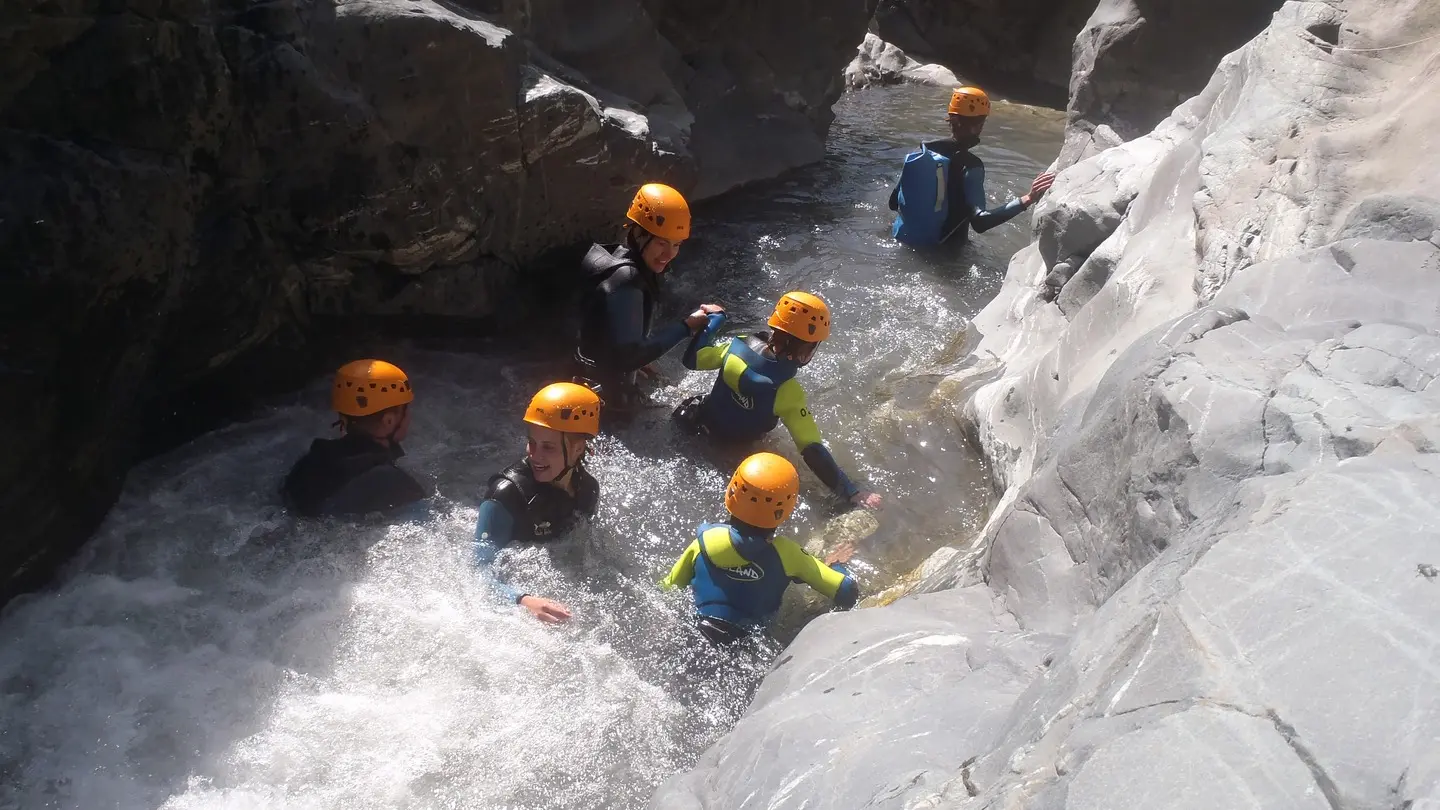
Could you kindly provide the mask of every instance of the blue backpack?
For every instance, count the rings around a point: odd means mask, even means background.
[[[899,185],[897,214],[892,229],[892,236],[903,244],[914,246],[932,246],[940,243],[944,235],[942,231],[948,216],[949,201],[947,191],[951,158],[932,151],[922,145],[921,149],[906,156]]]

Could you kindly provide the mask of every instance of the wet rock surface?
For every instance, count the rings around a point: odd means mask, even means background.
[[[1016,254],[999,296],[975,319],[970,364],[937,390],[984,449],[1005,493],[984,531],[968,547],[935,556],[908,595],[876,610],[899,638],[919,623],[906,613],[944,594],[983,594],[1003,621],[956,613],[928,632],[1041,645],[1039,666],[1014,670],[1011,687],[1023,685],[1000,724],[953,743],[944,785],[930,765],[907,792],[856,791],[844,802],[763,789],[734,806],[948,808],[1281,807],[1285,808],[1440,807],[1440,699],[1430,687],[1440,669],[1440,593],[1437,435],[1440,431],[1440,255],[1433,233],[1435,165],[1426,157],[1440,106],[1419,88],[1435,78],[1440,13],[1431,7],[1355,2],[1287,2],[1260,36],[1222,60],[1205,89],[1135,141],[1120,126],[1062,156],[1060,179],[1036,212],[1036,243]],[[740,771],[731,742],[794,731],[759,707],[674,787],[709,801]],[[836,711],[823,727],[791,742],[789,757],[748,772],[760,783],[822,763],[828,740],[865,734],[864,721]],[[861,640],[876,621],[861,612],[820,621],[799,636],[797,649]],[[894,712],[894,725],[943,735],[937,700]],[[850,666],[899,689],[908,677],[901,662]],[[817,696],[776,669],[794,705]],[[893,766],[866,785],[916,773]]]
[[[885,42],[872,33],[867,33],[864,40],[857,49],[857,55],[844,72],[847,89],[858,89],[877,84],[894,84],[905,82],[943,86],[956,86],[961,82],[949,69],[937,64],[924,64],[908,56],[893,44]]]

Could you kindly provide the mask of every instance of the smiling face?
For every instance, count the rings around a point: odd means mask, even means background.
[[[670,240],[656,236],[651,235],[641,252],[641,256],[644,263],[649,270],[657,274],[665,272],[669,265],[677,256],[682,242]]]
[[[586,437],[575,434],[565,434],[555,430],[535,425],[528,425],[527,452],[527,460],[536,481],[542,483],[551,483],[580,458],[586,447]]]

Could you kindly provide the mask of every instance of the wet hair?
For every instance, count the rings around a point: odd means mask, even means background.
[[[632,250],[637,253],[643,250],[655,236],[636,223],[627,223],[626,234],[626,244]]]

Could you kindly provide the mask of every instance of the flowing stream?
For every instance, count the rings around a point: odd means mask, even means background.
[[[502,554],[506,577],[571,606],[575,618],[565,627],[543,627],[521,609],[490,602],[469,564],[476,496],[489,476],[524,452],[519,414],[559,360],[553,352],[496,345],[466,354],[394,344],[384,356],[405,368],[419,392],[404,465],[435,480],[439,494],[431,519],[394,525],[295,520],[278,504],[277,483],[314,436],[329,435],[328,375],[248,422],[214,432],[132,470],[120,502],[53,589],[16,600],[0,614],[0,808],[527,808],[639,808],[662,779],[686,767],[734,722],[780,647],[816,609],[794,589],[776,640],[720,654],[698,643],[688,624],[688,595],[654,587],[703,521],[723,515],[722,488],[743,450],[709,448],[670,425],[669,408],[711,385],[712,374],[686,374],[675,350],[661,363],[671,382],[651,393],[657,406],[597,441],[591,467],[602,485],[601,513],[569,543]],[[732,328],[756,329],[780,294],[793,288],[817,292],[831,303],[836,331],[799,377],[840,466],[887,498],[876,527],[859,531],[856,564],[866,594],[875,594],[938,547],[963,541],[983,524],[992,497],[982,460],[963,442],[950,414],[930,401],[935,382],[962,359],[964,326],[997,289],[1009,256],[1027,242],[1028,213],[958,249],[919,254],[889,240],[888,194],[906,151],[944,133],[945,88],[897,87],[850,93],[839,102],[826,162],[702,208],[666,289],[670,313],[716,299],[732,310]],[[1000,103],[981,146],[992,204],[1023,191],[1059,148],[1060,114]],[[846,510],[804,467],[782,427],[761,445],[789,456],[802,471],[802,502],[784,532],[800,541],[835,542],[825,527]]]

